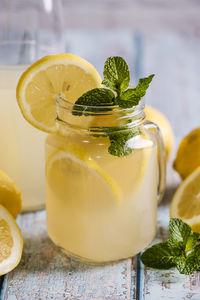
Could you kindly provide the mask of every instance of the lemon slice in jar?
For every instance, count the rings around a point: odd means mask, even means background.
[[[19,106],[24,117],[27,121],[35,127],[43,131],[50,132],[56,132],[56,99],[59,94],[62,94],[69,102],[73,103],[84,93],[91,89],[96,88],[101,86],[102,79],[94,67],[89,62],[78,56],[67,53],[65,54],[52,55],[44,57],[33,64],[22,74],[17,87],[17,98]]]
[[[92,159],[85,149],[75,145],[72,145],[67,148],[56,151],[47,159],[46,170],[46,174],[49,185],[54,191],[55,194],[60,195],[60,198],[70,198],[74,198],[75,193],[81,197],[83,196],[82,191],[86,190],[87,198],[90,198],[89,192],[93,193],[91,189],[97,193],[99,188],[102,194],[102,190],[107,190],[104,191],[108,198],[112,198],[116,201],[120,201],[122,197],[120,188],[116,182],[104,169],[100,167],[94,159]]]
[[[15,268],[19,263],[21,258],[23,246],[23,241],[20,229],[12,216],[4,207],[0,205],[0,275],[3,275],[9,272]]]

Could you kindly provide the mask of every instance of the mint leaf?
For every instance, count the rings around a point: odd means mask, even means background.
[[[111,106],[114,104],[114,100],[115,96],[111,90],[103,88],[95,88],[85,93],[80,97],[78,99],[73,107],[73,114],[81,116],[83,113],[84,115],[86,111],[100,112],[98,111],[105,111],[105,108],[101,109],[101,107],[106,106]],[[84,106],[79,106],[82,105]],[[93,106],[92,108],[90,107]],[[99,108],[94,108],[97,107]]]
[[[144,78],[139,79],[139,82],[136,88],[135,89],[138,96],[138,97],[143,98],[141,97],[145,96],[147,88],[148,90],[149,84],[150,84],[152,80],[155,75],[153,74],[149,76]]]
[[[123,58],[117,56],[115,57],[109,57],[106,61],[104,66],[104,70],[103,75],[104,75],[104,79],[102,83],[106,86],[112,89],[118,93],[118,95],[128,87],[130,80],[130,75],[128,66],[126,62]]]
[[[193,273],[199,269],[200,265],[200,246],[198,246],[186,257],[183,255],[174,259],[174,261],[178,270],[181,274],[185,274],[188,275]]]
[[[138,104],[142,97],[138,96],[136,89],[127,89],[126,91],[122,92],[122,94],[117,99],[117,104],[122,108],[130,108],[134,106],[138,105]]]
[[[120,94],[117,98],[117,104],[122,108],[130,108],[134,106],[138,105],[142,97],[146,94],[146,90],[148,89],[149,85],[152,80],[154,76],[153,74],[148,77],[140,79],[138,84],[136,88],[130,89],[128,89]]]
[[[195,232],[193,232],[189,237],[186,244],[185,251],[187,253],[193,249],[197,244],[197,243],[200,238],[200,234]]]
[[[179,219],[175,218],[170,220],[169,229],[171,234],[169,238],[166,242],[157,244],[148,249],[142,254],[141,259],[143,263],[147,266],[159,269],[168,269],[172,266],[176,267],[181,274],[191,274],[196,271],[200,269],[200,245],[198,245],[198,241],[200,237],[200,234],[192,231],[191,227]]]
[[[108,152],[113,155],[119,157],[129,155],[131,152],[132,154],[133,149],[134,148],[130,147],[129,143],[128,143],[130,139],[139,134],[139,131],[133,130],[134,129],[130,130],[129,130],[112,133],[107,133],[109,137],[110,141],[110,145],[108,149]]]
[[[169,243],[171,247],[178,247],[184,251],[186,255],[191,250],[196,246],[198,239],[200,239],[200,234],[195,232],[192,232],[191,227],[187,224],[185,223],[180,219],[173,218],[175,219],[171,219],[169,224],[169,228],[171,235],[169,239],[168,238],[168,243]]]
[[[155,245],[154,245],[146,250],[141,256],[141,260],[145,266],[158,269],[169,269],[176,266],[173,259],[174,259],[174,254],[170,252],[172,251],[167,243],[159,243]]]
[[[169,226],[169,230],[171,235],[168,241],[171,245],[172,247],[173,245],[178,247],[178,246],[185,249],[188,239],[191,236],[192,232],[191,228],[188,224],[184,223],[181,219],[174,218],[170,220]]]
[[[111,90],[103,88],[96,88],[84,93],[81,97],[80,96],[76,102],[76,104],[80,105],[91,106],[98,106],[113,105],[115,96]]]

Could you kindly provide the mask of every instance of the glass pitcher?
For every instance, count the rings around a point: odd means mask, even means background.
[[[45,55],[63,51],[62,24],[62,9],[60,0],[51,1],[29,0],[4,0],[0,2],[0,139],[1,143],[0,152],[0,169],[7,173],[11,177],[22,192],[22,201],[23,211],[29,211],[43,208],[45,204],[44,148],[44,142],[46,134],[36,130],[24,120],[20,112],[16,99],[16,88],[19,77],[26,68],[30,64],[39,58]]]

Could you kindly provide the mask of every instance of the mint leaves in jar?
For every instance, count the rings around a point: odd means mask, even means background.
[[[92,89],[85,93],[77,99],[73,108],[73,115],[79,116],[83,115],[87,116],[87,112],[103,112],[111,110],[111,107],[115,106],[119,109],[127,109],[138,105],[141,99],[145,94],[155,74],[140,79],[138,85],[134,88],[129,88],[130,78],[130,73],[129,68],[125,60],[121,57],[115,56],[117,57],[109,57],[106,61],[104,67],[104,73],[103,71],[104,78],[102,83],[106,87]],[[108,151],[110,154],[119,157],[131,154],[133,150],[128,144],[129,139],[140,133],[138,129],[129,127],[123,128],[119,127],[113,128],[107,127],[103,136],[105,137],[109,137],[110,141],[110,145]]]

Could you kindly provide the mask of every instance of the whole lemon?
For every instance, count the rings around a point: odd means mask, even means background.
[[[163,139],[166,152],[166,156],[167,160],[168,160],[171,154],[173,148],[174,142],[174,136],[172,128],[169,121],[168,120],[161,112],[156,109],[149,106],[146,106],[144,110],[146,115],[147,120],[151,121],[158,125],[159,129],[160,128]]]
[[[14,218],[17,218],[18,215],[21,211],[22,206],[21,193],[14,183],[4,172],[0,170],[0,205],[4,206],[10,213]]]
[[[198,127],[190,132],[188,135],[183,138],[180,144],[178,149],[176,158],[173,165],[174,169],[179,173],[182,178],[183,179],[184,179],[193,172],[196,168],[200,166],[200,127]]]

